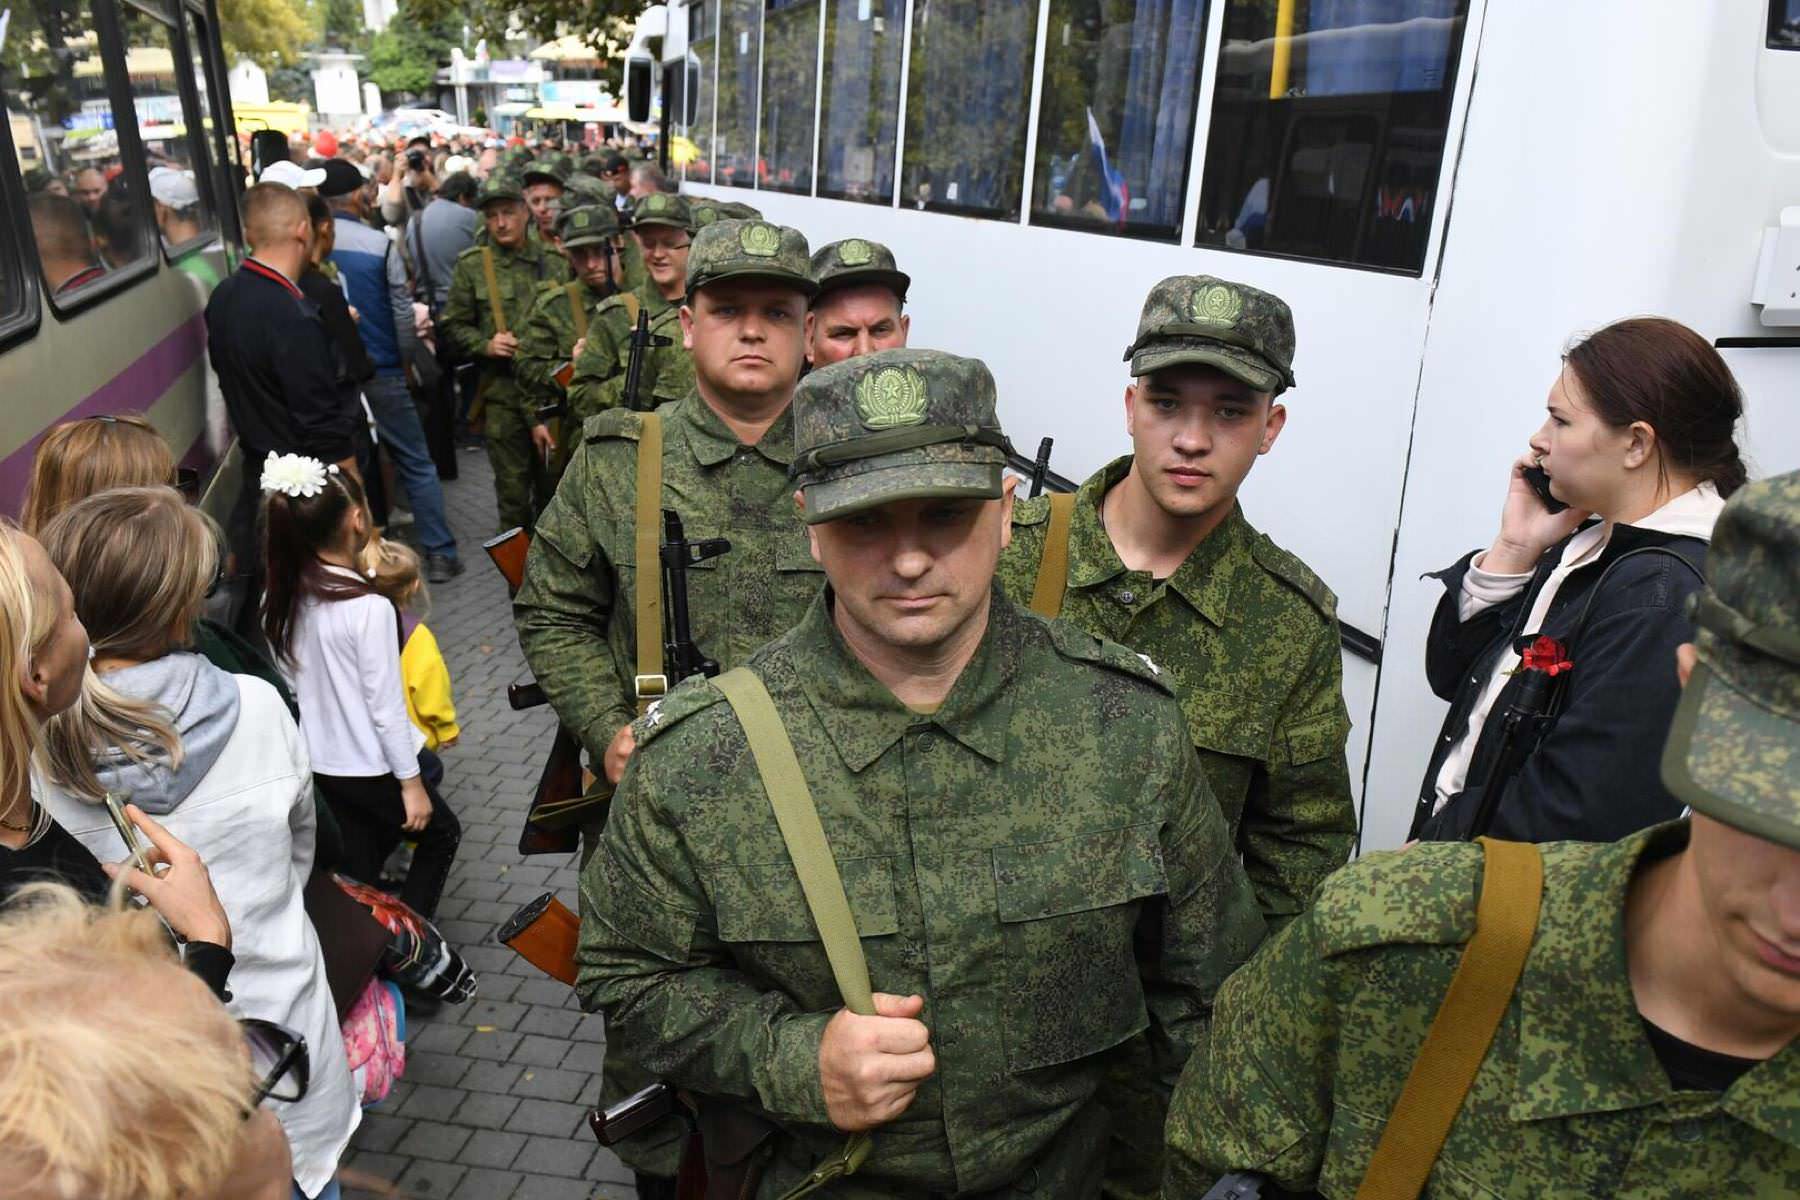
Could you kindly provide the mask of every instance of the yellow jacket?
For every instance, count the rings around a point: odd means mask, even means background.
[[[444,743],[456,740],[460,733],[454,706],[450,675],[433,633],[422,623],[416,623],[408,636],[401,654],[401,665],[408,716],[425,737],[427,749],[438,750]]]

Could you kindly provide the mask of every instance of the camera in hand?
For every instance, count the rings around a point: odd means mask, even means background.
[[[424,152],[416,149],[407,152],[406,159],[409,168],[416,172],[423,172],[426,167],[426,160]]]
[[[1550,478],[1545,470],[1539,465],[1535,464],[1522,470],[1523,477],[1551,515],[1567,510],[1569,505],[1555,498],[1550,491]]]

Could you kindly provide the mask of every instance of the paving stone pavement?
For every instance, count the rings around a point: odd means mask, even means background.
[[[481,977],[475,1000],[408,1023],[406,1072],[385,1102],[366,1112],[339,1173],[348,1200],[636,1200],[630,1173],[610,1151],[596,1145],[584,1116],[598,1096],[603,1037],[601,1019],[581,1012],[569,988],[544,976],[492,939],[495,928],[521,904],[552,888],[571,909],[577,905],[575,855],[521,857],[515,849],[523,813],[552,735],[553,719],[547,708],[514,713],[505,700],[506,686],[528,675],[512,626],[505,584],[479,548],[497,521],[491,471],[482,451],[459,450],[459,479],[443,484],[449,517],[468,569],[462,577],[432,589],[428,619],[449,665],[462,735],[459,745],[445,752],[444,794],[463,824],[463,840],[438,913],[438,925]]]

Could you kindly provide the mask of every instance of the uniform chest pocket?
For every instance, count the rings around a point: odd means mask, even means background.
[[[1108,1049],[1143,1029],[1148,1021],[1134,948],[1134,932],[1142,901],[1168,892],[1156,825],[1148,823],[1052,841],[998,847],[992,851],[997,908],[1006,953],[1003,1014],[1009,1068],[1018,1072],[1070,1062]]]
[[[719,939],[728,944],[735,959],[769,985],[789,994],[807,1011],[825,1011],[842,1006],[842,999],[793,864],[785,861],[760,864],[717,864],[708,869]],[[890,856],[838,859],[838,869],[860,938],[866,941],[898,933],[894,891],[894,859]]]

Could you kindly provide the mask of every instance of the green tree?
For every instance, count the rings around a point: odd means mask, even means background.
[[[380,88],[385,97],[397,93],[412,95],[426,91],[432,86],[439,66],[439,52],[447,59],[451,43],[429,40],[426,34],[404,20],[397,20],[370,41],[365,76]]]
[[[622,49],[629,39],[633,23],[644,7],[642,0],[475,0],[413,0],[406,7],[423,20],[459,26],[466,22],[474,39],[487,38],[491,45],[505,40],[509,31],[519,31],[535,41],[547,41],[565,33],[577,33],[601,51]]]
[[[265,67],[297,62],[313,39],[313,25],[304,0],[218,0],[220,33],[228,62],[247,56]]]

